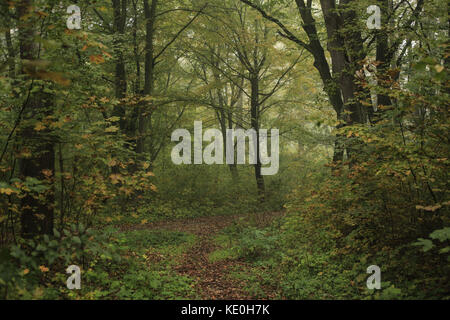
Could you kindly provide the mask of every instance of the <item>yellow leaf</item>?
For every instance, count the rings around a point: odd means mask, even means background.
[[[110,175],[110,179],[111,179],[113,184],[117,184],[123,179],[121,175],[119,174],[112,174]]]
[[[120,121],[120,117],[116,116],[115,116],[108,118],[107,121],[112,122],[116,122]]]
[[[36,124],[34,128],[35,131],[41,131],[46,129],[45,125],[41,122],[40,122]]]
[[[119,129],[118,127],[114,126],[110,126],[109,128],[108,126],[105,130],[105,132],[109,133],[113,133],[118,131]]]
[[[0,193],[8,195],[10,195],[15,192],[13,189],[9,188],[0,188]]]
[[[108,162],[108,166],[113,167],[117,165],[117,161],[114,159],[110,159]]]
[[[444,70],[444,66],[437,64],[435,66],[435,70],[439,73],[443,71]]]
[[[434,206],[429,206],[423,207],[425,206],[416,205],[416,209],[418,210],[422,210],[429,211],[433,212],[441,208],[442,206],[439,204],[438,204]]]
[[[24,271],[23,269],[23,275],[25,275],[29,273],[31,271],[29,269],[25,269]]]

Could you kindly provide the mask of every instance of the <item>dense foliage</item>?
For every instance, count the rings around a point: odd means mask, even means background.
[[[75,11],[67,10],[73,3],[67,0],[0,0],[0,298],[5,299],[176,299],[199,298],[363,299],[450,299],[449,133],[449,26],[447,0],[354,0],[338,1],[238,0],[197,1],[185,0],[117,0],[79,1],[81,28],[70,28]],[[171,132],[182,127],[193,133],[194,121],[203,122],[203,130],[216,127],[225,137],[226,129],[254,129],[259,140],[261,130],[276,128],[280,131],[279,169],[276,175],[261,175],[261,158],[250,164],[173,164]],[[79,265],[82,271],[82,289],[73,291],[66,287],[68,265]],[[381,267],[381,290],[367,289],[368,266]],[[204,283],[205,274],[240,288],[230,293],[217,292],[212,281]],[[369,5],[380,6],[380,29],[368,28]]]

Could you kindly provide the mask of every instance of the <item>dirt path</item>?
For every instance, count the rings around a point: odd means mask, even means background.
[[[242,270],[250,268],[249,264],[243,261],[230,259],[214,262],[210,262],[208,258],[210,253],[219,249],[213,240],[214,236],[234,221],[238,221],[242,218],[249,218],[250,214],[245,215],[202,217],[198,218],[174,220],[175,221],[161,221],[135,227],[138,229],[167,230],[191,233],[197,235],[197,243],[184,254],[175,269],[179,274],[188,276],[196,280],[195,287],[201,299],[237,300],[242,299],[255,299],[243,289],[244,286],[241,280],[232,279],[229,275],[231,269],[238,269]],[[257,224],[262,226],[270,223],[274,217],[282,215],[282,212],[272,212],[270,213],[258,214]]]

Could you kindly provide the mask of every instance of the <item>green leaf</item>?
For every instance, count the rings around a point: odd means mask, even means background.
[[[442,229],[436,230],[430,234],[430,238],[440,240],[440,242],[443,242],[450,239],[450,227],[447,227]]]
[[[434,247],[434,245],[432,241],[428,239],[419,238],[418,241],[413,243],[413,245],[418,246],[422,246],[422,250],[425,252],[429,251],[430,250]]]
[[[72,239],[72,241],[78,244],[81,244],[81,240],[78,236],[74,236]]]

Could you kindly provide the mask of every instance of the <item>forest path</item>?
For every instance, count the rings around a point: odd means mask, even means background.
[[[184,232],[195,234],[197,238],[196,242],[187,252],[183,253],[181,258],[177,263],[175,269],[179,274],[188,276],[195,281],[195,289],[201,299],[233,300],[246,299],[257,299],[245,290],[243,281],[230,276],[230,272],[235,269],[242,271],[251,268],[250,264],[239,259],[229,259],[212,262],[209,259],[209,255],[220,247],[215,243],[214,238],[221,231],[228,226],[243,219],[253,219],[258,226],[266,226],[276,217],[281,216],[284,212],[267,212],[269,213],[251,214],[246,214],[227,216],[216,216],[202,217],[169,221],[160,221],[151,223],[144,225],[136,226],[136,229],[165,230]],[[275,298],[275,293],[266,292],[267,298]]]

